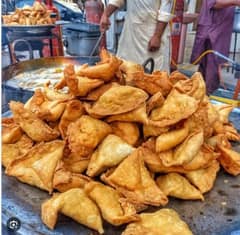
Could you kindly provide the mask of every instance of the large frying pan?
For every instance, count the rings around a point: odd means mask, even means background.
[[[78,65],[82,64],[87,63],[91,65],[99,61],[99,57],[64,57],[58,56],[60,57],[52,57],[42,58],[25,61],[10,65],[2,69],[2,112],[8,111],[8,103],[10,100],[14,100],[18,101],[25,102],[33,95],[33,91],[27,89],[23,89],[19,87],[13,86],[6,84],[6,81],[21,73],[25,72],[32,72],[39,69],[44,68],[58,68],[67,64],[73,64]]]

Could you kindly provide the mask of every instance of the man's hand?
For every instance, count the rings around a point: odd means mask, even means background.
[[[161,37],[158,37],[160,36],[154,34],[151,38],[148,44],[148,49],[150,52],[154,52],[158,50],[159,50],[161,41]]]
[[[109,28],[111,24],[110,20],[106,13],[104,12],[101,18],[100,23],[100,31],[103,32],[107,31]]]

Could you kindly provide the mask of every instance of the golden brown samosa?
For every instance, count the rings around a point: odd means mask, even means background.
[[[69,87],[70,93],[74,95],[75,96],[86,96],[90,91],[103,84],[104,82],[101,80],[97,79],[93,79],[89,78],[86,76],[76,75],[74,68],[74,65],[70,64],[64,68],[64,76],[67,86]]]
[[[23,133],[23,132],[19,124],[15,123],[13,118],[2,118],[2,144],[12,144],[16,142],[22,137]]]
[[[63,162],[59,162],[57,167],[56,168],[53,179],[53,188],[56,189],[61,192],[64,192],[70,189],[75,188],[84,188],[84,187],[87,183],[91,181],[91,179],[85,175],[73,173],[65,169]]]
[[[105,116],[103,115],[114,115],[128,112],[133,110],[137,108],[141,104],[145,101],[146,101],[148,97],[147,93],[140,89],[134,87],[128,86],[113,86],[104,93],[94,104],[91,109],[93,114]]]
[[[147,139],[149,137],[156,137],[162,134],[163,133],[164,133],[168,132],[169,128],[170,127],[165,126],[167,127],[161,127],[155,126],[151,124],[148,123],[147,125],[143,125],[143,131],[144,139]]]
[[[217,175],[217,173],[220,169],[220,167],[218,161],[214,160],[209,167],[202,169],[191,171],[187,173],[185,175],[188,180],[199,189],[201,193],[205,193],[211,190],[216,179]]]
[[[229,115],[233,109],[234,107],[233,105],[227,104],[220,104],[222,105],[217,104],[219,105],[214,105],[214,108],[217,110],[219,121],[223,123],[224,124],[230,123],[229,122]]]
[[[98,231],[101,235],[105,231],[103,230],[101,216],[99,211],[95,203],[87,197],[86,193],[82,189],[78,188],[74,188],[67,191],[63,193],[54,194],[54,196],[43,203],[41,207],[41,217],[44,224],[50,229],[54,229],[57,221],[58,214],[59,212],[65,215],[70,217],[76,221],[88,227]]]
[[[67,138],[69,143],[69,147],[73,153],[77,153],[81,156],[83,157],[87,157],[94,149],[107,135],[111,133],[111,127],[106,123],[100,120],[91,117],[86,115],[83,115],[76,121],[72,123],[68,126],[67,134]]]
[[[60,121],[58,125],[59,130],[63,139],[66,137],[67,133],[67,129],[69,124],[75,121],[82,116],[85,112],[84,107],[81,101],[76,99],[67,102],[66,105],[65,109],[61,117]]]
[[[166,234],[173,235],[193,235],[193,234],[186,223],[185,223],[173,209],[161,209],[153,213],[141,213],[140,216],[141,220],[138,222],[130,223],[123,232],[122,235],[168,235]]]
[[[198,101],[194,98],[190,96],[180,92],[176,89],[173,88],[169,95],[167,97],[163,105],[160,107],[152,110],[150,117],[150,120],[151,118],[153,124],[160,127],[163,127],[175,124],[180,121],[187,118],[191,115],[197,110],[199,101]]]
[[[143,78],[140,76],[136,76],[132,78],[133,85],[139,88],[144,90],[150,94],[153,95],[159,91],[165,96],[169,93],[172,88],[172,84],[168,77],[168,73],[165,71],[155,71],[151,74],[144,74]]]
[[[118,69],[122,61],[115,56],[111,54],[110,54],[108,59],[103,62],[93,66],[88,66],[80,67],[76,73],[80,76],[84,76],[88,77],[92,79],[100,79],[106,82],[110,81],[114,76]]]
[[[30,111],[24,108],[23,104],[19,102],[11,101],[9,105],[11,110],[13,114],[14,121],[19,124],[22,130],[33,140],[38,142],[45,141],[50,141],[56,139],[59,135],[60,134],[58,131],[51,128],[34,114]]]
[[[146,104],[144,101],[144,103],[140,105],[140,106],[133,110],[128,112],[116,115],[113,115],[107,118],[106,121],[109,122],[117,121],[130,122],[136,122],[146,124],[148,123],[148,119],[146,111]]]
[[[117,122],[112,122],[110,125],[112,129],[113,134],[117,135],[129,144],[133,146],[134,146],[137,144],[140,137],[140,133],[139,128],[137,124],[132,122],[125,122],[115,121]]]
[[[117,165],[125,158],[130,154],[133,152],[134,148],[130,145],[128,144],[119,137],[115,135],[110,134],[104,139],[92,155],[89,162],[86,174],[91,177],[98,175],[107,169],[111,167],[113,167]]]
[[[227,138],[226,135],[222,134],[219,134],[215,135],[207,139],[206,138],[206,143],[210,146],[215,150],[217,146],[217,145],[221,145],[227,148],[231,148],[231,144]]]
[[[86,185],[84,190],[91,199],[96,203],[99,208],[104,219],[111,224],[117,226],[126,223],[139,220],[139,218],[134,207],[131,203],[127,202],[127,199],[122,197],[117,191],[110,187],[100,183],[92,181]]]
[[[189,130],[188,126],[186,125],[185,124],[182,128],[174,130],[164,133],[160,134],[156,139],[156,152],[160,152],[168,150],[176,146],[182,142],[188,136]]]
[[[160,189],[163,191],[165,195],[174,197],[182,199],[196,200],[201,199],[199,200],[204,200],[203,196],[202,196],[201,192],[192,185],[190,183],[186,178],[177,173],[171,173],[161,176],[159,176],[156,180],[156,182]]]
[[[197,100],[199,101],[203,100],[205,95],[206,95],[206,87],[205,82],[200,72],[195,72],[190,79],[185,80],[181,80],[174,85],[174,88],[179,90],[180,91],[185,94],[193,97]]]
[[[224,169],[226,171],[230,174],[234,175],[235,176],[240,174],[240,153],[237,152],[232,149],[229,149],[223,146],[218,146],[218,150],[220,153],[219,161],[221,165]]]
[[[29,149],[33,146],[33,142],[27,135],[23,134],[20,139],[16,142],[12,144],[2,144],[2,165],[6,167],[13,161],[18,158],[22,157],[25,153],[29,151]]]
[[[6,174],[8,175],[17,177],[20,181],[38,187],[51,193],[53,189],[53,178],[55,171],[55,169],[60,159],[62,158],[63,154],[64,145],[65,145],[64,141],[58,140],[45,143],[40,143],[31,148],[24,156],[11,162],[8,166],[6,170]]]
[[[182,73],[177,70],[174,71],[170,74],[169,79],[172,83],[174,86],[178,81],[182,80],[186,80],[190,78],[188,77]]]
[[[199,151],[204,141],[203,131],[201,130],[197,130],[189,135],[184,141],[184,142],[177,146],[178,147],[174,150],[174,154],[171,156],[169,155],[168,157],[162,158],[163,164],[166,166],[173,166],[180,165],[188,163],[193,160],[193,159]]]
[[[154,109],[162,106],[165,100],[165,99],[160,91],[156,93],[150,97],[147,101],[147,108],[146,106],[147,114],[148,114]]]
[[[130,202],[138,204],[159,206],[160,205],[165,205],[168,203],[168,199],[164,194],[157,186],[155,182],[152,178],[149,172],[145,166],[142,156],[141,149],[134,150],[134,152],[121,162],[115,170],[107,172],[101,176],[101,179],[115,188],[127,198]]]

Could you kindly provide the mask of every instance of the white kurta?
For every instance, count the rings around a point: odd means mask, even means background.
[[[123,28],[122,32],[120,37],[118,50],[117,55],[122,58],[128,60],[141,64],[150,57],[154,58],[155,64],[155,70],[164,70],[169,71],[170,61],[170,35],[169,24],[165,29],[161,39],[160,49],[154,52],[148,52],[148,44],[155,31],[157,21],[168,22],[172,19],[171,10],[173,0],[127,0],[127,11]],[[120,7],[124,4],[124,0],[110,0],[109,3],[118,7]]]

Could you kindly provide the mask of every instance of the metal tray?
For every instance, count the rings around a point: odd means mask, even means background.
[[[184,221],[188,224],[195,235],[240,235],[240,176],[234,177],[221,170],[218,174],[217,179],[213,188],[209,193],[204,194],[205,201],[193,201],[170,198],[168,205],[166,207],[175,209]],[[5,175],[2,167],[2,235],[11,234],[7,232],[6,225],[9,218],[16,217],[21,220],[21,228],[14,234],[23,235],[96,235],[97,233],[75,222],[71,219],[63,215],[59,215],[56,227],[53,231],[49,230],[41,221],[41,206],[42,202],[51,197],[48,193],[36,188],[20,182],[16,179]],[[105,235],[120,235],[126,226],[115,227],[105,222],[104,224]],[[231,120],[235,125],[235,121],[239,123],[240,116],[239,114]],[[152,207],[145,212],[152,212],[160,208]],[[234,149],[240,153],[240,145],[235,144]],[[8,111],[1,116],[10,116],[11,112]]]
[[[38,34],[43,32],[47,32],[52,31],[50,30],[56,26],[53,24],[46,24],[44,25],[2,25],[3,28],[7,29],[7,31],[13,31],[15,33],[25,33]]]
[[[214,188],[209,193],[205,194],[205,201],[187,201],[170,198],[170,202],[166,207],[175,209],[180,215],[183,220],[186,221],[195,235],[239,235],[240,231],[240,202],[239,198],[240,194],[240,176],[236,177],[233,177],[223,172],[219,172]],[[51,231],[41,222],[41,203],[50,197],[47,192],[45,192],[31,186],[21,183],[15,178],[6,176],[3,172],[2,179],[2,218],[3,230],[7,231],[6,226],[7,220],[12,217],[17,217],[21,222],[21,228],[14,234],[25,235],[92,235],[96,233],[77,223],[71,219],[62,215],[59,215],[55,230]],[[115,227],[105,223],[104,225],[105,235],[120,235],[126,226]],[[159,208],[150,208],[146,211],[153,211]],[[3,233],[3,235],[8,234],[7,232]]]

